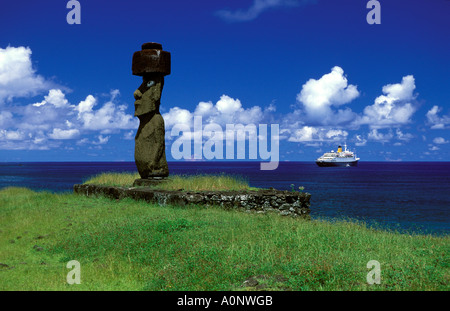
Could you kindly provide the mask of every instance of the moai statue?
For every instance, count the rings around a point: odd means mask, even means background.
[[[135,104],[135,115],[140,119],[140,124],[135,139],[135,162],[139,173],[142,179],[156,179],[169,176],[169,172],[165,152],[165,131],[164,120],[159,111],[161,94],[164,86],[164,76],[170,74],[171,66],[171,62],[170,53],[162,50],[162,45],[158,43],[143,43],[142,50],[134,53],[132,61],[132,74],[143,77],[143,82],[138,89],[134,92]]]

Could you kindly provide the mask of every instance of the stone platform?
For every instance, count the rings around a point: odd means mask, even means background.
[[[162,183],[166,182],[168,179],[165,177],[152,177],[154,178],[144,179],[136,179],[133,184],[133,187],[142,187],[142,186],[146,187],[150,187],[155,186]]]
[[[209,206],[218,206],[227,209],[237,209],[249,212],[263,213],[270,212],[275,212],[283,216],[287,216],[309,218],[310,208],[310,194],[297,192],[260,189],[262,190],[222,191],[174,191],[153,189],[149,187],[115,187],[95,185],[82,185],[78,184],[74,186],[74,193],[87,196],[103,196],[114,199],[132,198],[136,200],[143,200],[150,203],[154,203],[162,205],[175,205],[182,206],[190,204]]]

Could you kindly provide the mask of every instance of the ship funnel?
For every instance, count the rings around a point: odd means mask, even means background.
[[[342,152],[342,147],[340,146],[338,146],[338,148],[337,152]]]

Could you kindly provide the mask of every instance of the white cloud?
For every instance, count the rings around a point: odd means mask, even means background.
[[[306,116],[308,122],[324,125],[344,123],[352,120],[356,115],[348,108],[344,109],[340,109],[336,112],[331,108],[340,106],[350,102],[359,96],[359,92],[356,86],[349,84],[342,68],[335,66],[330,73],[324,75],[318,80],[312,79],[308,80],[303,86],[301,91],[297,96],[297,101],[301,104]]]
[[[280,118],[282,135],[279,139],[286,139],[291,142],[299,142],[311,144],[311,142],[330,141],[345,141],[349,133],[341,128],[343,125],[348,124],[355,119],[356,115],[350,108],[338,108],[349,103],[359,96],[359,91],[355,85],[349,84],[342,68],[336,66],[331,69],[331,72],[324,75],[318,79],[310,79],[302,86],[302,90],[297,95],[297,101],[300,106],[300,108]]]
[[[53,84],[36,73],[32,66],[31,56],[32,52],[30,48],[26,47],[12,47],[8,46],[6,49],[0,48],[0,104],[6,100],[11,100],[16,97],[22,97],[33,96],[43,91],[49,90]]]
[[[2,139],[3,140],[10,140],[14,141],[19,140],[24,140],[26,137],[25,133],[21,131],[17,130],[18,131],[8,130],[1,130],[0,132],[0,136]]]
[[[252,108],[246,109],[237,114],[236,122],[238,123],[247,124],[254,123],[256,124],[260,122],[265,118],[266,118],[266,115],[270,113],[270,106],[264,110],[261,107],[257,106],[253,106]]]
[[[358,125],[367,124],[373,129],[378,128],[377,129],[403,125],[411,122],[411,117],[417,109],[409,102],[415,99],[413,92],[415,88],[415,78],[411,75],[403,77],[402,82],[398,84],[390,84],[383,87],[382,90],[385,95],[381,95],[375,99],[375,103],[371,106],[367,106],[364,110],[363,116],[357,119],[355,123]]]
[[[337,66],[318,80],[310,79],[304,84],[301,91],[297,96],[297,100],[301,105],[299,109],[283,117],[282,124],[282,133],[290,141],[300,142],[323,141],[333,139],[337,141],[347,139],[348,133],[343,129],[356,129],[363,125],[368,125],[371,130],[365,137],[358,135],[354,136],[355,144],[363,147],[368,141],[387,142],[395,138],[401,141],[409,141],[415,137],[410,133],[403,133],[400,127],[411,122],[411,118],[416,110],[414,103],[416,97],[415,90],[415,78],[411,75],[403,77],[401,83],[385,85],[382,89],[383,95],[377,97],[373,105],[365,107],[363,114],[358,115],[349,108],[341,109],[342,105],[348,104],[360,95],[356,86],[348,83],[342,68]],[[389,132],[381,132],[382,128],[389,128]],[[394,135],[391,127],[397,127]],[[340,134],[334,138],[332,134]]]
[[[363,136],[359,135],[355,135],[356,141],[355,145],[358,146],[365,146],[367,142],[367,138],[366,140]]]
[[[430,146],[429,149],[431,151],[436,151],[440,150],[440,148],[436,146],[432,145],[428,145]]]
[[[414,99],[414,95],[413,93],[416,87],[415,84],[415,78],[411,75],[403,77],[401,84],[389,84],[383,87],[382,90],[386,95],[382,95],[378,97],[374,102],[379,103],[387,102],[391,103],[395,101],[408,101]]]
[[[290,8],[314,2],[310,0],[254,0],[253,4],[249,8],[245,10],[240,9],[235,11],[227,10],[221,10],[215,13],[223,19],[230,22],[241,22],[250,21],[255,19],[262,13],[270,9],[286,7],[284,8]]]
[[[399,129],[397,127],[396,131],[397,139],[404,141],[409,141],[415,137],[412,134],[408,133],[404,133]]]
[[[51,139],[60,140],[73,139],[79,136],[80,132],[78,129],[71,129],[65,130],[57,128],[54,128],[52,132],[48,135]]]
[[[61,129],[68,126],[68,124],[73,124],[73,121],[69,120],[75,116],[73,109],[74,106],[70,105],[63,92],[59,89],[51,89],[41,102],[24,106],[20,110],[15,112],[15,119],[20,120],[15,127],[28,131],[34,132],[40,130],[50,130],[54,128],[59,128]]]
[[[135,132],[131,130],[131,131],[126,132],[123,136],[123,139],[128,140],[134,140],[135,138]]]
[[[297,142],[308,143],[312,142],[333,141],[345,141],[348,135],[347,131],[332,129],[316,127],[308,126],[304,126],[297,129],[286,130],[286,132],[290,134],[288,138],[288,142]]]
[[[199,102],[194,112],[194,115],[202,116],[205,120],[208,120],[209,117],[214,114],[217,114],[217,109],[214,108],[214,104],[210,101],[208,102]]]
[[[378,129],[373,129],[369,132],[368,137],[368,139],[373,141],[382,142],[384,143],[390,141],[394,136],[391,130],[387,133],[383,133],[385,134],[379,132]]]
[[[89,143],[89,139],[87,138],[83,138],[81,139],[75,143],[77,144],[75,145],[84,145]]]
[[[119,90],[112,90],[110,94],[111,100],[95,110],[98,101],[94,96],[89,95],[77,105],[71,105],[61,89],[51,89],[41,102],[27,105],[18,109],[0,112],[0,129],[4,129],[1,138],[0,149],[49,149],[61,146],[56,141],[68,140],[78,138],[84,135],[89,135],[93,132],[107,133],[118,132],[122,130],[137,129],[139,120],[126,112],[126,106],[117,104],[112,101],[119,95]],[[88,143],[95,145],[106,144],[111,136],[98,135],[96,140],[82,139],[78,141],[77,145]],[[19,140],[23,143],[15,148],[10,142]]]
[[[221,95],[220,100],[216,103],[215,107],[217,108],[218,112],[224,114],[231,115],[240,110],[241,110],[242,106],[240,100],[238,99],[234,99],[226,95]]]
[[[0,130],[0,149],[5,150],[48,150],[51,148],[56,148],[59,146],[59,142],[56,141],[52,142],[47,142],[45,137],[37,136],[33,138],[33,135],[28,134],[20,130]]]
[[[78,115],[80,118],[82,114],[88,112],[88,113],[92,112],[92,110],[97,101],[94,96],[90,95],[88,95],[85,100],[80,102],[74,109],[78,111]]]
[[[188,110],[177,107],[172,107],[174,108],[170,108],[169,112],[162,115],[163,117],[166,129],[171,129],[174,125],[179,124],[185,124],[189,126],[191,126],[191,125],[193,118],[193,114],[189,111]]]
[[[445,115],[441,117],[438,115],[440,111],[441,112],[442,108],[436,105],[435,105],[428,111],[426,115],[428,122],[431,126],[431,129],[443,129],[447,128],[450,124],[450,116],[446,115]]]
[[[12,125],[13,121],[13,116],[11,112],[7,111],[0,111],[0,129],[5,129],[11,125]]]
[[[223,94],[215,104],[211,101],[203,101],[198,103],[193,112],[179,107],[170,108],[169,112],[162,114],[165,122],[166,136],[166,141],[170,141],[175,138],[179,141],[187,140],[188,141],[194,139],[194,137],[202,137],[205,141],[208,136],[202,135],[201,130],[204,131],[212,124],[220,126],[225,133],[228,124],[233,125],[241,125],[245,126],[250,125],[250,127],[246,127],[247,131],[255,126],[257,128],[259,124],[270,124],[268,121],[275,109],[273,104],[264,109],[258,106],[254,106],[250,108],[244,108],[240,100]],[[178,136],[172,136],[172,129],[176,125],[181,125],[190,129],[191,133],[182,131]],[[194,117],[202,116],[201,121],[203,129],[198,129],[199,125],[194,125]],[[240,140],[246,140],[252,135],[258,135],[252,132],[244,137],[236,136],[235,139]]]
[[[216,123],[223,127],[227,124],[241,124],[245,125],[250,124],[258,124],[274,111],[273,105],[263,109],[257,105],[247,109],[243,108],[240,99],[235,99],[227,95],[222,95],[215,105],[211,101],[207,102],[199,102],[193,112],[177,107],[170,108],[169,112],[163,114],[166,130],[171,129],[176,124],[184,124],[193,127],[193,116],[201,116],[202,118],[203,125],[210,123]]]
[[[96,138],[99,140],[93,142],[93,144],[97,145],[101,145],[105,144],[109,141],[110,137],[111,136],[106,136],[100,135]]]
[[[139,121],[133,115],[126,112],[127,106],[117,104],[117,99],[120,94],[119,90],[110,90],[110,100],[101,106],[98,101],[93,95],[89,95],[82,101],[76,105],[70,104],[65,93],[66,88],[58,87],[53,83],[38,75],[32,65],[31,49],[27,47],[8,47],[4,49],[0,48],[0,103],[2,107],[0,114],[0,149],[29,150],[58,148],[66,140],[77,138],[84,135],[91,135],[93,131],[103,134],[124,130],[137,129]],[[48,92],[41,101],[23,105],[16,103],[10,104],[15,98],[35,96],[43,92]],[[79,143],[106,144],[111,136],[98,135],[96,140],[91,141],[82,137]]]
[[[348,132],[347,131],[339,130],[329,130],[326,134],[325,136],[330,139],[333,138],[337,138],[346,137],[348,136]]]
[[[112,90],[110,94],[112,98],[100,108],[98,110],[94,110],[93,108],[97,101],[92,95],[87,96],[85,100],[81,102],[73,109],[78,112],[78,118],[82,123],[83,129],[98,131],[105,133],[109,133],[116,130],[125,129],[137,129],[138,125],[138,120],[131,115],[126,113],[126,105],[117,105],[113,102],[119,94],[118,90]]]
[[[53,105],[54,107],[59,108],[65,107],[68,105],[68,101],[65,97],[65,94],[59,89],[51,89],[48,94],[49,95],[45,96],[43,101],[42,102],[33,104],[33,106],[38,107],[42,106],[48,103],[49,104]]]
[[[446,144],[450,142],[442,137],[437,137],[433,139],[433,142],[436,144]]]
[[[292,135],[288,138],[288,141],[293,142],[307,142],[315,140],[318,140],[319,138],[317,135],[318,131],[315,127],[305,126],[301,128],[294,131]]]

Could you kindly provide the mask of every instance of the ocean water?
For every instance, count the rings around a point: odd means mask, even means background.
[[[313,162],[280,162],[278,169],[273,171],[261,171],[259,162],[216,162],[208,161],[204,162],[169,162],[170,174],[218,174],[223,173],[241,176],[249,181],[250,185],[256,187],[271,187],[282,190],[291,190],[292,185],[296,191],[302,185],[311,195],[311,218],[339,219],[344,218],[358,219],[370,225],[403,232],[448,235],[450,227],[450,162],[360,162],[357,167],[319,167]],[[60,162],[54,163],[44,162],[42,163],[0,163],[0,188],[14,186],[56,192],[71,192],[74,184],[81,183],[93,175],[103,172],[136,172],[135,162]]]

